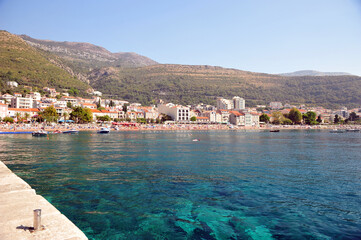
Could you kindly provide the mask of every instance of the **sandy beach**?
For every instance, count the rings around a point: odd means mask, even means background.
[[[221,124],[136,124],[136,126],[116,126],[109,124],[66,124],[68,125],[60,124],[47,125],[41,124],[0,124],[0,132],[31,132],[43,129],[50,132],[57,131],[64,131],[72,129],[75,129],[79,131],[96,131],[105,126],[111,128],[111,130],[124,131],[165,131],[169,130],[174,131],[181,131],[188,130],[186,131],[198,130],[196,131],[203,130],[205,131],[210,130],[266,130],[277,129],[281,130],[294,129],[302,129],[306,130],[315,129],[324,129],[328,130],[341,129],[361,129],[361,125],[318,125],[314,126],[304,125],[275,125],[267,124],[269,125],[251,126],[236,126]]]

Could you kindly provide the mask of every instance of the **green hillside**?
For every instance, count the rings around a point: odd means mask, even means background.
[[[358,107],[361,103],[361,78],[357,76],[316,76],[290,77],[242,71],[233,69],[227,69],[219,67],[205,66],[173,65],[164,65],[164,64],[132,69],[116,68],[106,68],[92,71],[89,75],[90,85],[112,97],[117,97],[132,101],[137,101],[143,103],[150,103],[160,98],[165,100],[183,104],[194,104],[200,102],[214,104],[218,96],[226,97],[239,96],[244,97],[249,105],[262,104],[267,104],[271,101],[280,101],[284,103],[320,105],[326,107],[338,107],[344,105],[350,107]]]
[[[353,75],[335,76],[286,76],[257,73],[211,66],[202,66],[159,64],[149,58],[132,53],[112,53],[101,47],[86,43],[64,42],[56,42],[48,40],[36,40],[22,34],[22,38],[4,31],[0,31],[0,86],[3,91],[5,81],[14,80],[21,84],[38,87],[49,86],[57,89],[75,87],[83,93],[90,87],[103,92],[103,96],[148,104],[153,103],[160,99],[182,104],[190,104],[203,103],[214,104],[219,96],[229,98],[235,96],[245,97],[249,106],[257,104],[267,104],[271,101],[280,101],[284,103],[318,105],[331,108],[343,106],[352,107],[361,107],[361,78]]]
[[[74,77],[66,71],[57,65],[57,57],[46,54],[30,46],[23,40],[17,36],[4,31],[0,31],[0,85],[1,89],[5,89],[5,82],[10,80],[17,81],[19,84],[42,88],[43,86],[54,87],[59,90],[61,89],[74,87],[85,93],[85,92],[90,86]]]

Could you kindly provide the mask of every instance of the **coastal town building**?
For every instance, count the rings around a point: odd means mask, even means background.
[[[180,105],[175,105],[171,103],[167,103],[169,104],[163,104],[158,106],[158,109],[159,113],[168,115],[169,116],[175,121],[178,122],[186,122],[190,120],[190,113],[189,115],[190,110],[189,107],[185,107]]]
[[[6,102],[9,106],[11,104],[11,100],[15,97],[14,96],[7,93],[6,93],[4,94],[0,97],[0,99],[1,99],[5,101],[5,104]]]
[[[270,108],[273,109],[282,109],[283,107],[282,103],[280,102],[270,102],[269,105]]]
[[[232,98],[233,102],[233,109],[238,110],[244,110],[246,108],[245,105],[245,100],[243,98],[236,96]]]
[[[8,112],[8,104],[0,103],[0,118],[2,119],[6,117]]]
[[[20,97],[15,97],[11,99],[11,108],[32,108],[33,106],[33,100],[32,98]]]
[[[10,88],[11,87],[17,88],[18,87],[18,83],[15,81],[8,81],[7,84]]]
[[[234,108],[233,103],[234,102],[228,99],[225,99],[221,97],[218,97],[217,100],[217,109],[223,109],[230,110]]]

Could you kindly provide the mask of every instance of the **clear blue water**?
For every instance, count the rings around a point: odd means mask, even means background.
[[[0,159],[61,211],[92,239],[359,239],[361,235],[361,133],[332,134],[327,131],[285,131],[278,133],[225,131],[227,132],[114,132],[106,136],[92,133],[81,133],[77,135],[53,135],[48,138],[35,138],[28,135],[0,135]],[[200,138],[200,142],[192,142],[193,138]]]

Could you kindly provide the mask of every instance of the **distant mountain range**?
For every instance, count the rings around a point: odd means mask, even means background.
[[[148,58],[135,53],[129,52],[123,52],[113,53],[105,49],[105,48],[88,43],[74,42],[62,42],[47,40],[40,40],[32,38],[26,35],[20,35],[20,37],[32,46],[43,50],[51,52],[59,56],[71,61],[76,62],[82,62],[86,64],[91,67],[93,66],[103,66],[126,67],[139,67],[153,65],[158,64],[157,62]]]
[[[277,75],[288,76],[341,76],[352,75],[352,74],[344,72],[323,72],[312,70],[300,70],[302,71],[297,71],[289,73],[282,73]]]
[[[0,31],[0,90],[6,89],[5,81],[14,80],[24,85],[35,86],[40,88],[44,86],[54,87],[58,89],[74,87],[84,92],[91,87],[104,93],[104,97],[108,97],[149,104],[155,103],[159,99],[181,104],[194,104],[202,102],[208,104],[215,104],[216,98],[220,96],[229,98],[236,95],[244,97],[249,105],[266,104],[272,101],[280,101],[284,103],[321,105],[327,107],[338,107],[344,105],[350,107],[361,106],[361,78],[357,76],[340,74],[328,76],[315,75],[314,71],[307,71],[296,76],[257,73],[233,69],[203,65],[192,65],[160,64],[149,58],[133,53],[112,53],[104,48],[87,43],[67,42],[61,42],[34,39],[25,35],[17,36],[4,31]]]

